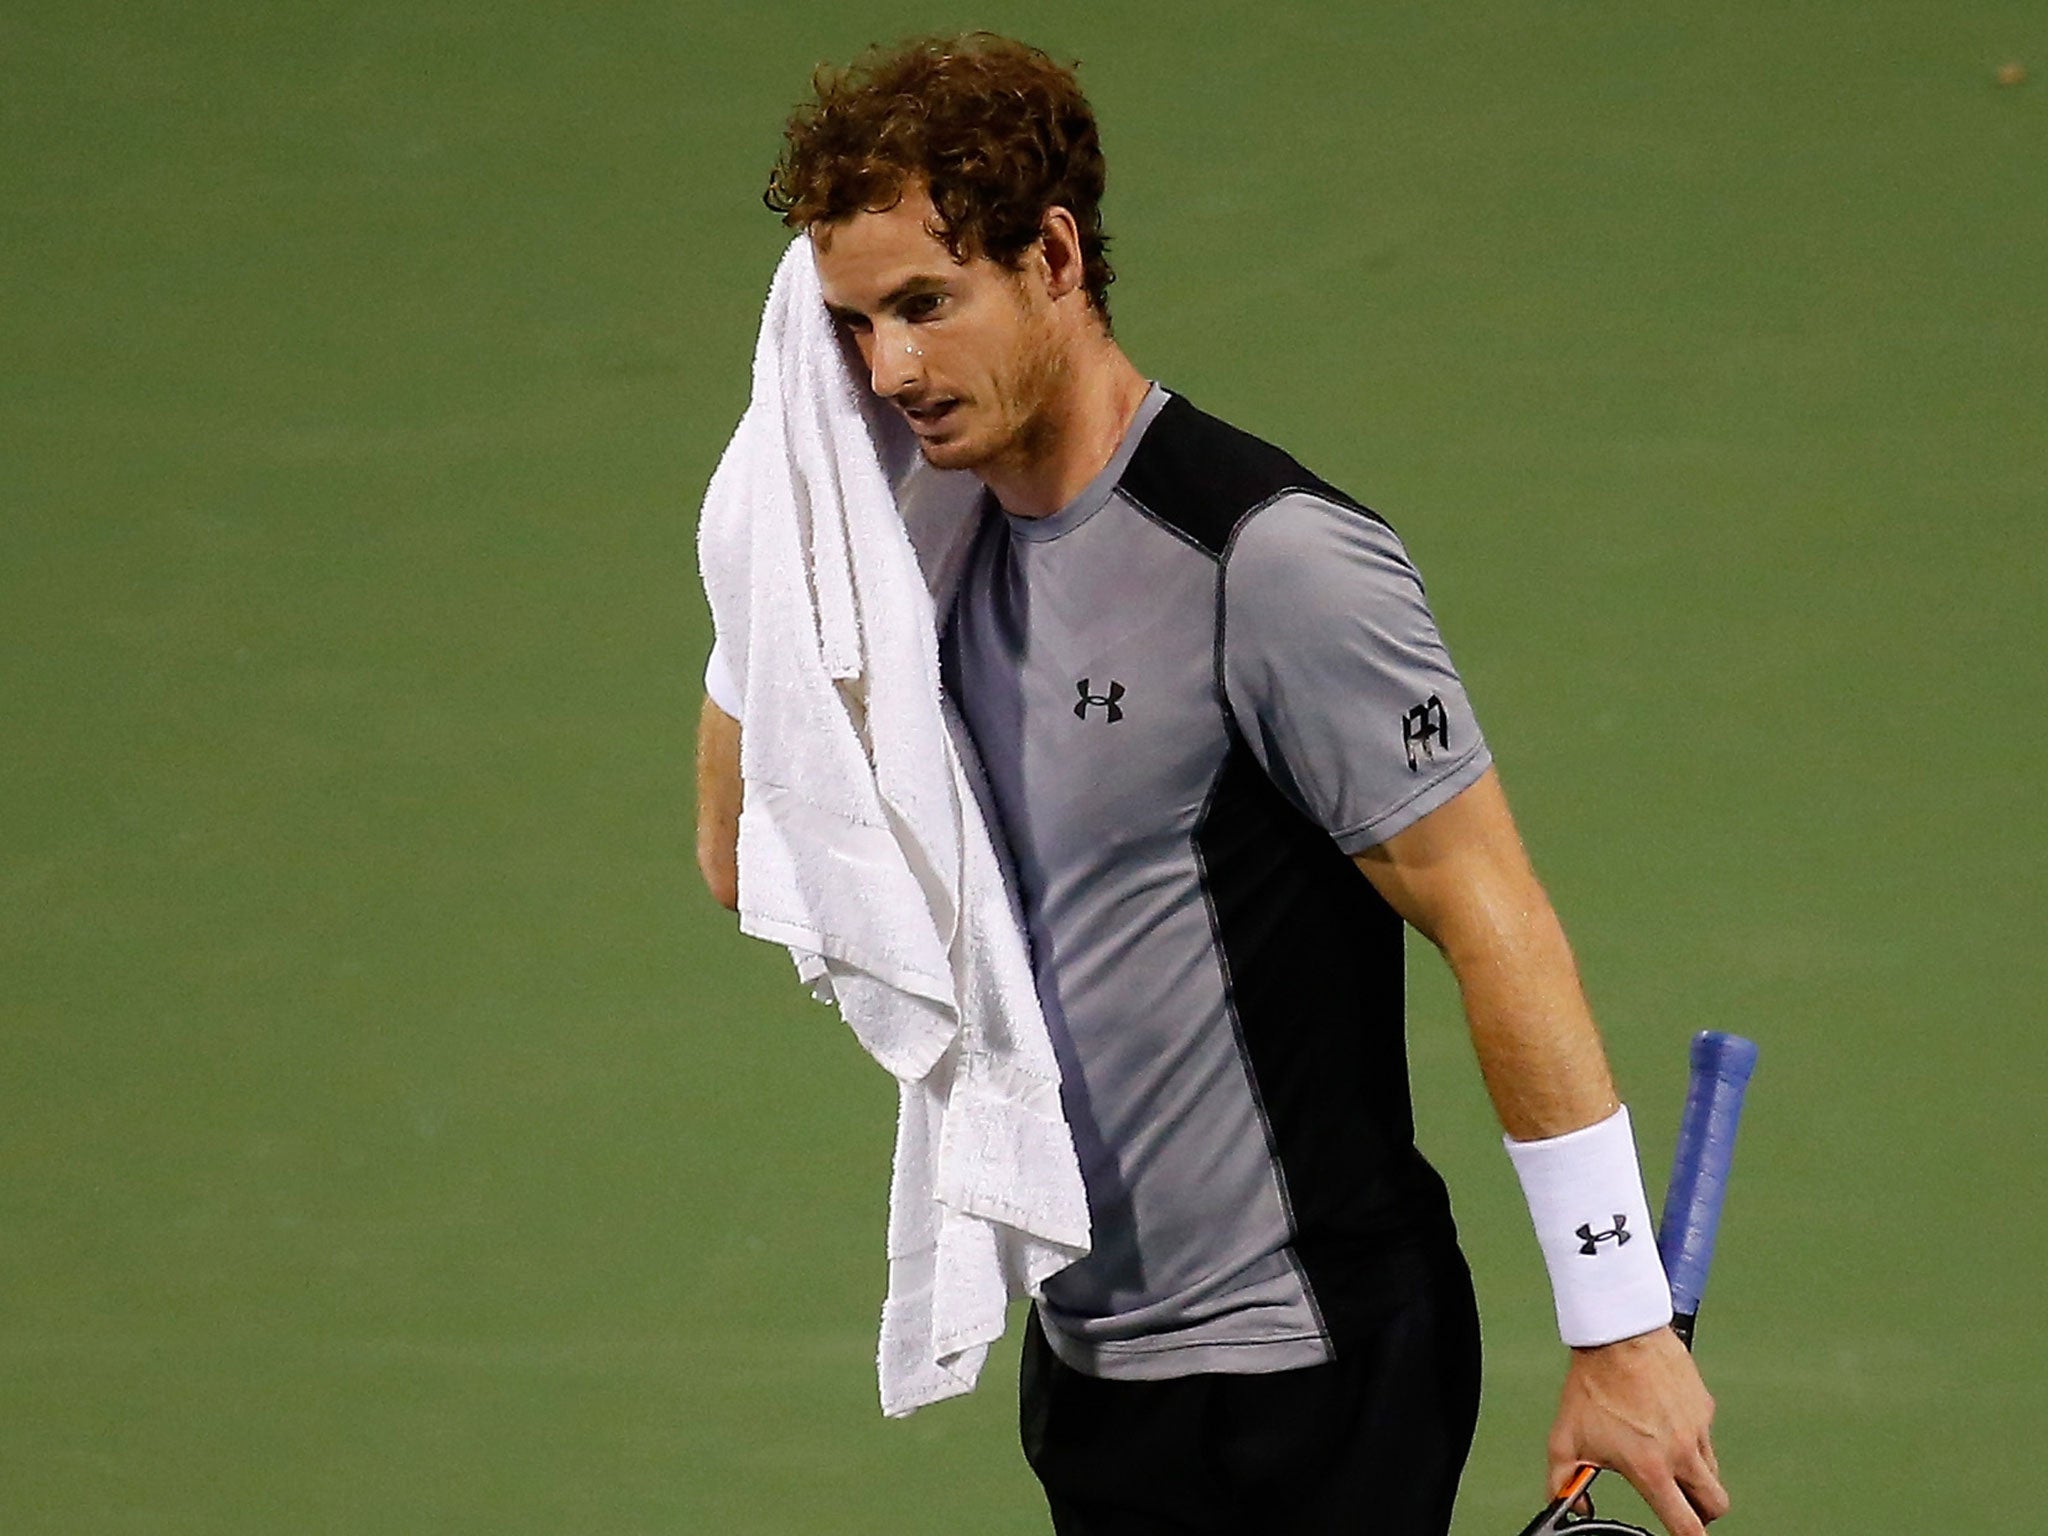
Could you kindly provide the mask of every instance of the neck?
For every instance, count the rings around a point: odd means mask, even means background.
[[[976,471],[1006,511],[1016,516],[1034,518],[1053,515],[1079,494],[1113,457],[1151,386],[1111,338],[1099,333],[1079,345],[1067,359],[1062,386],[1047,403],[1039,424],[1021,455],[1013,461],[982,466]]]

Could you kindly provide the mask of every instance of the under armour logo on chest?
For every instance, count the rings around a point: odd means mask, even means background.
[[[1091,692],[1091,679],[1085,678],[1078,681],[1076,685],[1078,700],[1073,710],[1078,719],[1087,720],[1090,707],[1102,707],[1105,711],[1105,718],[1108,723],[1116,723],[1125,717],[1120,702],[1126,691],[1120,682],[1110,679],[1106,695]]]
[[[1615,1214],[1612,1218],[1614,1225],[1610,1230],[1595,1233],[1588,1224],[1582,1224],[1576,1230],[1576,1235],[1581,1239],[1580,1254],[1590,1256],[1598,1254],[1600,1243],[1612,1241],[1617,1248],[1626,1244],[1633,1235],[1627,1229],[1627,1217],[1622,1214]]]

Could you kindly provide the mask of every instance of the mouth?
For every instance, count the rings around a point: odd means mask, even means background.
[[[931,436],[943,431],[946,423],[957,408],[958,402],[950,398],[913,406],[899,405],[900,410],[915,432],[921,437]]]

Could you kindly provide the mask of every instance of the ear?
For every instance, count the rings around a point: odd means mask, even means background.
[[[1085,264],[1078,226],[1070,210],[1055,205],[1047,210],[1042,224],[1039,250],[1048,296],[1057,301],[1082,288],[1085,277]]]

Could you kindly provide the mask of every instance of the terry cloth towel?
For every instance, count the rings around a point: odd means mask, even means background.
[[[978,795],[979,764],[939,684],[936,616],[964,557],[982,492],[972,476],[929,470],[906,429],[860,380],[825,309],[808,237],[796,237],[776,270],[756,348],[751,401],[707,489],[699,533],[700,566],[718,638],[710,686],[738,687],[727,709],[741,721],[740,928],[789,948],[802,978],[837,1007],[866,1050],[899,1081],[899,1112],[888,1223],[888,1283],[877,1356],[882,1410],[892,1417],[971,1389],[1013,1297],[1030,1294],[1089,1249],[1086,1196],[1059,1094],[1059,1069],[1036,996],[1020,919]]]

